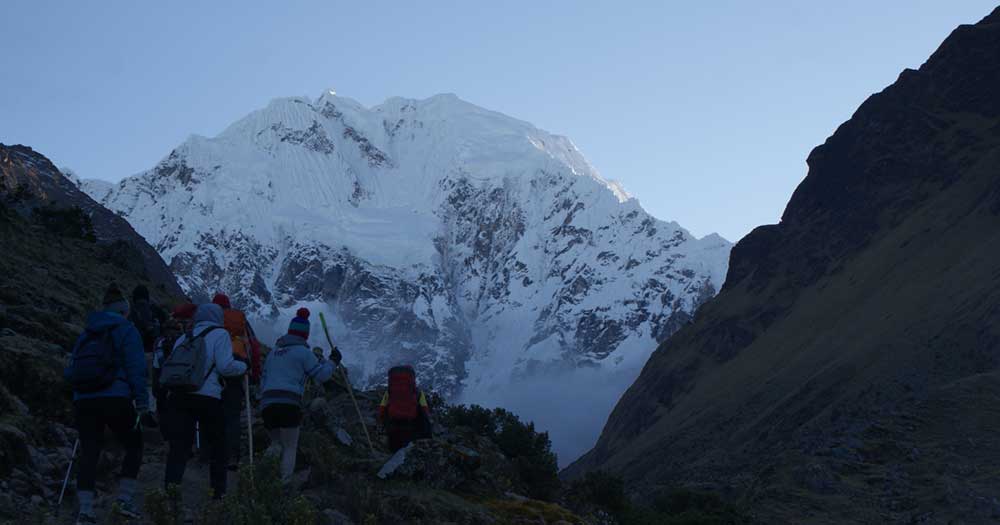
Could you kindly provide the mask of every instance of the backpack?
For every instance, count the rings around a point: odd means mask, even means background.
[[[419,410],[419,392],[416,386],[415,373],[411,366],[398,366],[390,369],[388,373],[388,415],[391,420],[401,421],[399,420],[412,421],[417,419]]]
[[[161,365],[160,382],[161,387],[178,392],[195,392],[201,389],[205,382],[215,369],[214,359],[209,359],[205,336],[212,331],[223,327],[213,326],[204,330],[195,337],[191,331],[186,333],[183,341],[167,355]],[[211,366],[207,365],[208,361],[212,361]]]
[[[92,393],[102,391],[109,387],[116,381],[119,369],[118,356],[114,345],[113,332],[115,326],[99,332],[87,330],[73,352],[73,359],[69,379],[74,391],[80,393]]]
[[[240,311],[233,309],[224,309],[224,328],[229,332],[233,349],[233,355],[238,359],[249,362],[248,353],[246,346],[241,338],[246,337],[247,332],[245,315]]]
[[[134,304],[129,316],[129,320],[135,325],[141,336],[144,348],[147,353],[152,351],[154,343],[160,335],[160,326],[159,319],[154,315],[150,303],[146,301],[139,301]]]

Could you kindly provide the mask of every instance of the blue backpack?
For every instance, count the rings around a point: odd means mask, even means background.
[[[113,339],[114,326],[101,332],[87,330],[83,338],[74,350],[70,381],[74,391],[81,393],[90,393],[102,391],[111,386],[117,378],[119,369],[119,362]]]

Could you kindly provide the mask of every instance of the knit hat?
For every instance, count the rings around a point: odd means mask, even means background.
[[[184,303],[175,307],[172,312],[172,317],[176,319],[192,319],[197,308],[197,305],[190,303]]]
[[[296,313],[296,317],[291,320],[288,331],[288,334],[300,337],[304,339],[309,339],[310,324],[308,320],[310,312],[307,308],[300,308]]]
[[[112,282],[108,287],[105,292],[102,302],[105,310],[114,311],[124,314],[128,311],[129,305],[117,283]]]
[[[212,303],[220,306],[225,309],[231,308],[231,304],[230,300],[228,296],[222,293],[218,293],[212,298]]]

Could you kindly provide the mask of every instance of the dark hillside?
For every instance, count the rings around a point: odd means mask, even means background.
[[[905,70],[894,85],[873,96],[808,158],[809,174],[793,195],[779,224],[757,228],[733,249],[727,282],[719,296],[701,308],[694,322],[662,345],[614,410],[595,449],[565,471],[570,478],[597,468],[619,473],[639,495],[677,484],[709,488],[744,502],[768,522],[842,523],[847,522],[990,522],[1000,515],[1000,316],[1000,8],[976,25],[958,27],[919,70]]]
[[[75,184],[67,178],[44,156],[25,146],[18,145],[8,146],[0,144],[0,191],[7,206],[24,214],[36,214],[35,209],[49,215],[57,214],[51,223],[63,223],[72,218],[65,214],[76,212],[90,220],[96,240],[103,244],[118,244],[119,248],[112,251],[119,252],[124,249],[138,255],[139,263],[132,268],[163,292],[178,296],[182,294],[175,278],[155,250],[138,234],[126,220],[101,205],[79,190]]]

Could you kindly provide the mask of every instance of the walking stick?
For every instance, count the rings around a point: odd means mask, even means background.
[[[366,438],[371,453],[374,455],[374,448],[366,425],[363,418],[358,404],[353,393],[353,388],[342,366],[337,362],[337,368],[339,369],[347,387],[348,391]],[[329,345],[332,350],[335,346],[330,336],[324,314],[320,312],[320,318],[323,329]]]
[[[61,507],[61,506],[68,483],[75,457],[79,444],[79,439],[75,439],[74,445],[71,456],[70,462],[68,467],[66,473],[57,504],[57,509]]]
[[[253,462],[254,448],[253,444],[252,411],[250,402],[249,383],[248,375],[244,375],[244,384],[247,418],[247,422],[249,446],[249,463],[251,471],[251,482],[253,482]]]

